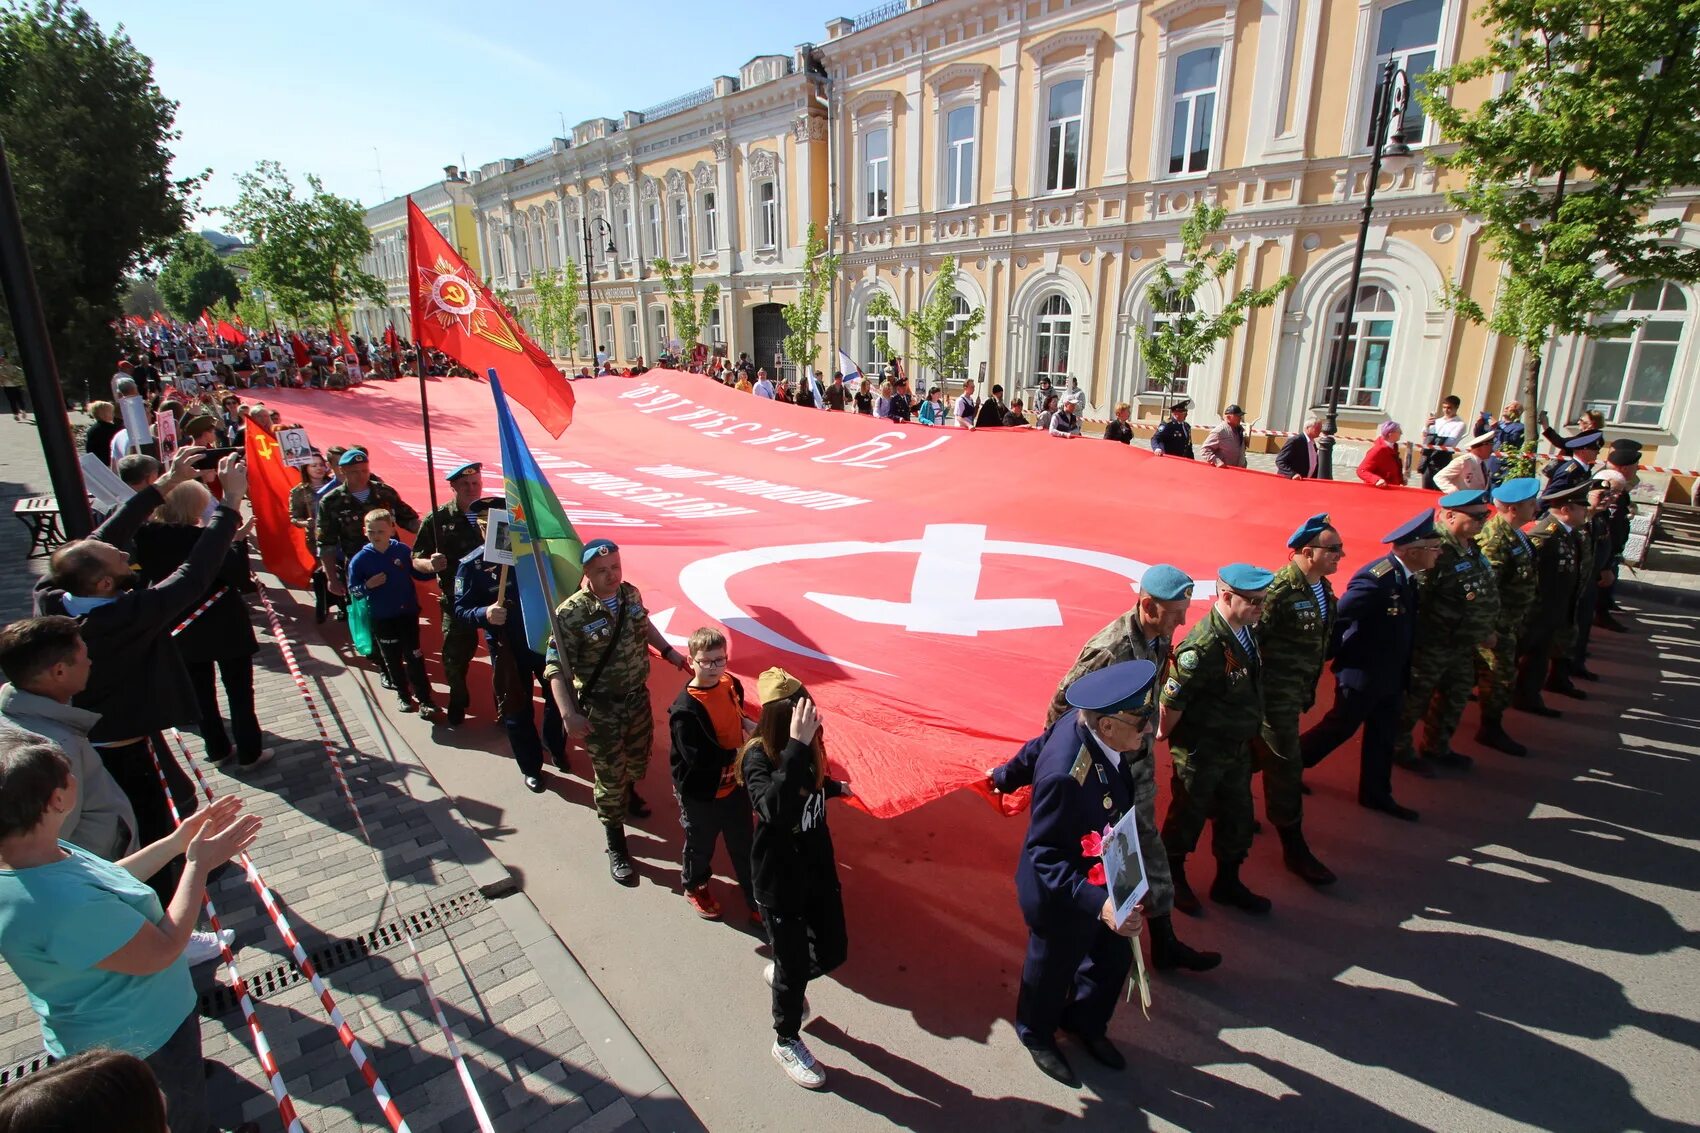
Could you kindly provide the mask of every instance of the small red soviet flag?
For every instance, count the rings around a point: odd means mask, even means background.
[[[250,421],[245,430],[246,463],[249,481],[249,494],[258,546],[265,567],[288,586],[304,587],[310,584],[314,561],[306,546],[303,533],[291,524],[289,500],[291,489],[300,482],[299,472],[283,464],[283,452],[274,435],[258,423]]]

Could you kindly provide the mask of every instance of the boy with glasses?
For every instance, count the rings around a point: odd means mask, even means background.
[[[1337,877],[1311,853],[1302,831],[1302,761],[1299,749],[1299,719],[1313,704],[1330,637],[1337,619],[1337,602],[1327,577],[1337,572],[1345,551],[1341,536],[1324,512],[1306,519],[1286,542],[1293,557],[1276,575],[1267,592],[1257,637],[1265,668],[1263,725],[1253,747],[1256,766],[1262,771],[1266,815],[1280,836],[1286,868],[1312,885],[1327,885]]]
[[[1250,848],[1254,822],[1250,783],[1252,768],[1250,745],[1263,723],[1263,662],[1252,631],[1262,614],[1273,571],[1237,562],[1219,570],[1217,597],[1208,616],[1195,625],[1175,652],[1174,663],[1162,688],[1156,739],[1169,742],[1173,766],[1170,803],[1161,829],[1175,890],[1174,907],[1195,915],[1202,908],[1184,873],[1185,859],[1195,848],[1207,820],[1213,823],[1212,849],[1219,869],[1210,893],[1212,900],[1255,914],[1268,914],[1272,902],[1243,885],[1238,871]]]

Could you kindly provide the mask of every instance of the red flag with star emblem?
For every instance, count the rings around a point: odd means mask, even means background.
[[[246,463],[249,480],[248,492],[255,524],[256,539],[265,567],[289,586],[304,587],[310,584],[315,562],[307,549],[303,533],[291,524],[289,499],[292,488],[300,482],[299,472],[283,464],[283,451],[271,431],[250,420],[245,430]]]
[[[408,207],[408,246],[413,335],[422,348],[435,348],[479,375],[492,368],[498,372],[507,396],[523,405],[553,437],[558,437],[572,423],[574,396],[569,382],[477,280],[475,274],[409,198]]]

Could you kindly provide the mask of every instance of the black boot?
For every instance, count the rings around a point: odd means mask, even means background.
[[[1500,719],[1482,721],[1475,737],[1477,742],[1487,747],[1515,757],[1526,757],[1529,753],[1527,747],[1506,734]]]
[[[605,828],[611,875],[617,883],[627,886],[634,886],[638,883],[635,871],[628,854],[625,832],[623,825],[609,824]]]
[[[1309,883],[1320,886],[1331,884],[1337,880],[1336,875],[1317,859],[1308,847],[1300,825],[1278,829],[1283,847],[1283,858],[1287,869]]]
[[[1272,903],[1269,899],[1250,891],[1239,878],[1240,862],[1219,862],[1217,875],[1210,891],[1212,901],[1258,915],[1265,915],[1271,911]]]
[[[1588,695],[1571,681],[1571,663],[1567,660],[1556,660],[1552,662],[1548,677],[1544,687],[1545,691],[1553,692],[1580,700],[1586,700]]]
[[[1201,903],[1192,889],[1185,874],[1185,857],[1170,857],[1169,861],[1174,893],[1173,905],[1175,909],[1190,915],[1197,915],[1202,909]]]
[[[650,817],[652,810],[637,792],[634,785],[628,785],[626,813],[633,818],[642,819]]]
[[[1170,915],[1146,917],[1146,922],[1151,931],[1151,953],[1154,966],[1159,970],[1181,970],[1199,972],[1211,970],[1220,964],[1221,956],[1218,952],[1196,950],[1179,941],[1175,934]]]

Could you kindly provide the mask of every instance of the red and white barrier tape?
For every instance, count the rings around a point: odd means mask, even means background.
[[[250,856],[244,851],[239,857],[247,879],[290,950],[295,963],[310,982],[345,1048],[352,1058],[394,1133],[412,1133],[368,1055],[350,1027],[299,941],[297,936]],[[170,734],[209,801],[216,797],[188,750],[181,736],[174,728]]]
[[[279,618],[267,595],[265,585],[256,578],[256,589],[267,616],[272,634],[314,722],[335,778],[376,863],[392,904],[399,910],[400,902],[391,885],[387,870],[346,779],[334,744]],[[482,1133],[494,1133],[494,1128],[456,1038],[435,992],[410,926],[404,917],[402,923],[406,941],[423,989],[455,1065],[470,1106]]]
[[[177,625],[171,632],[172,637],[178,636],[227,592],[228,587],[221,586]]]
[[[223,930],[210,895],[203,895],[204,905],[214,933],[219,942],[224,964],[231,974],[233,986],[239,999],[260,1066],[270,1088],[287,1133],[307,1133],[296,1112],[294,1104],[258,1017],[245,980],[238,969],[231,947],[224,942]],[[182,821],[151,737],[146,742],[174,823],[180,826]]]

